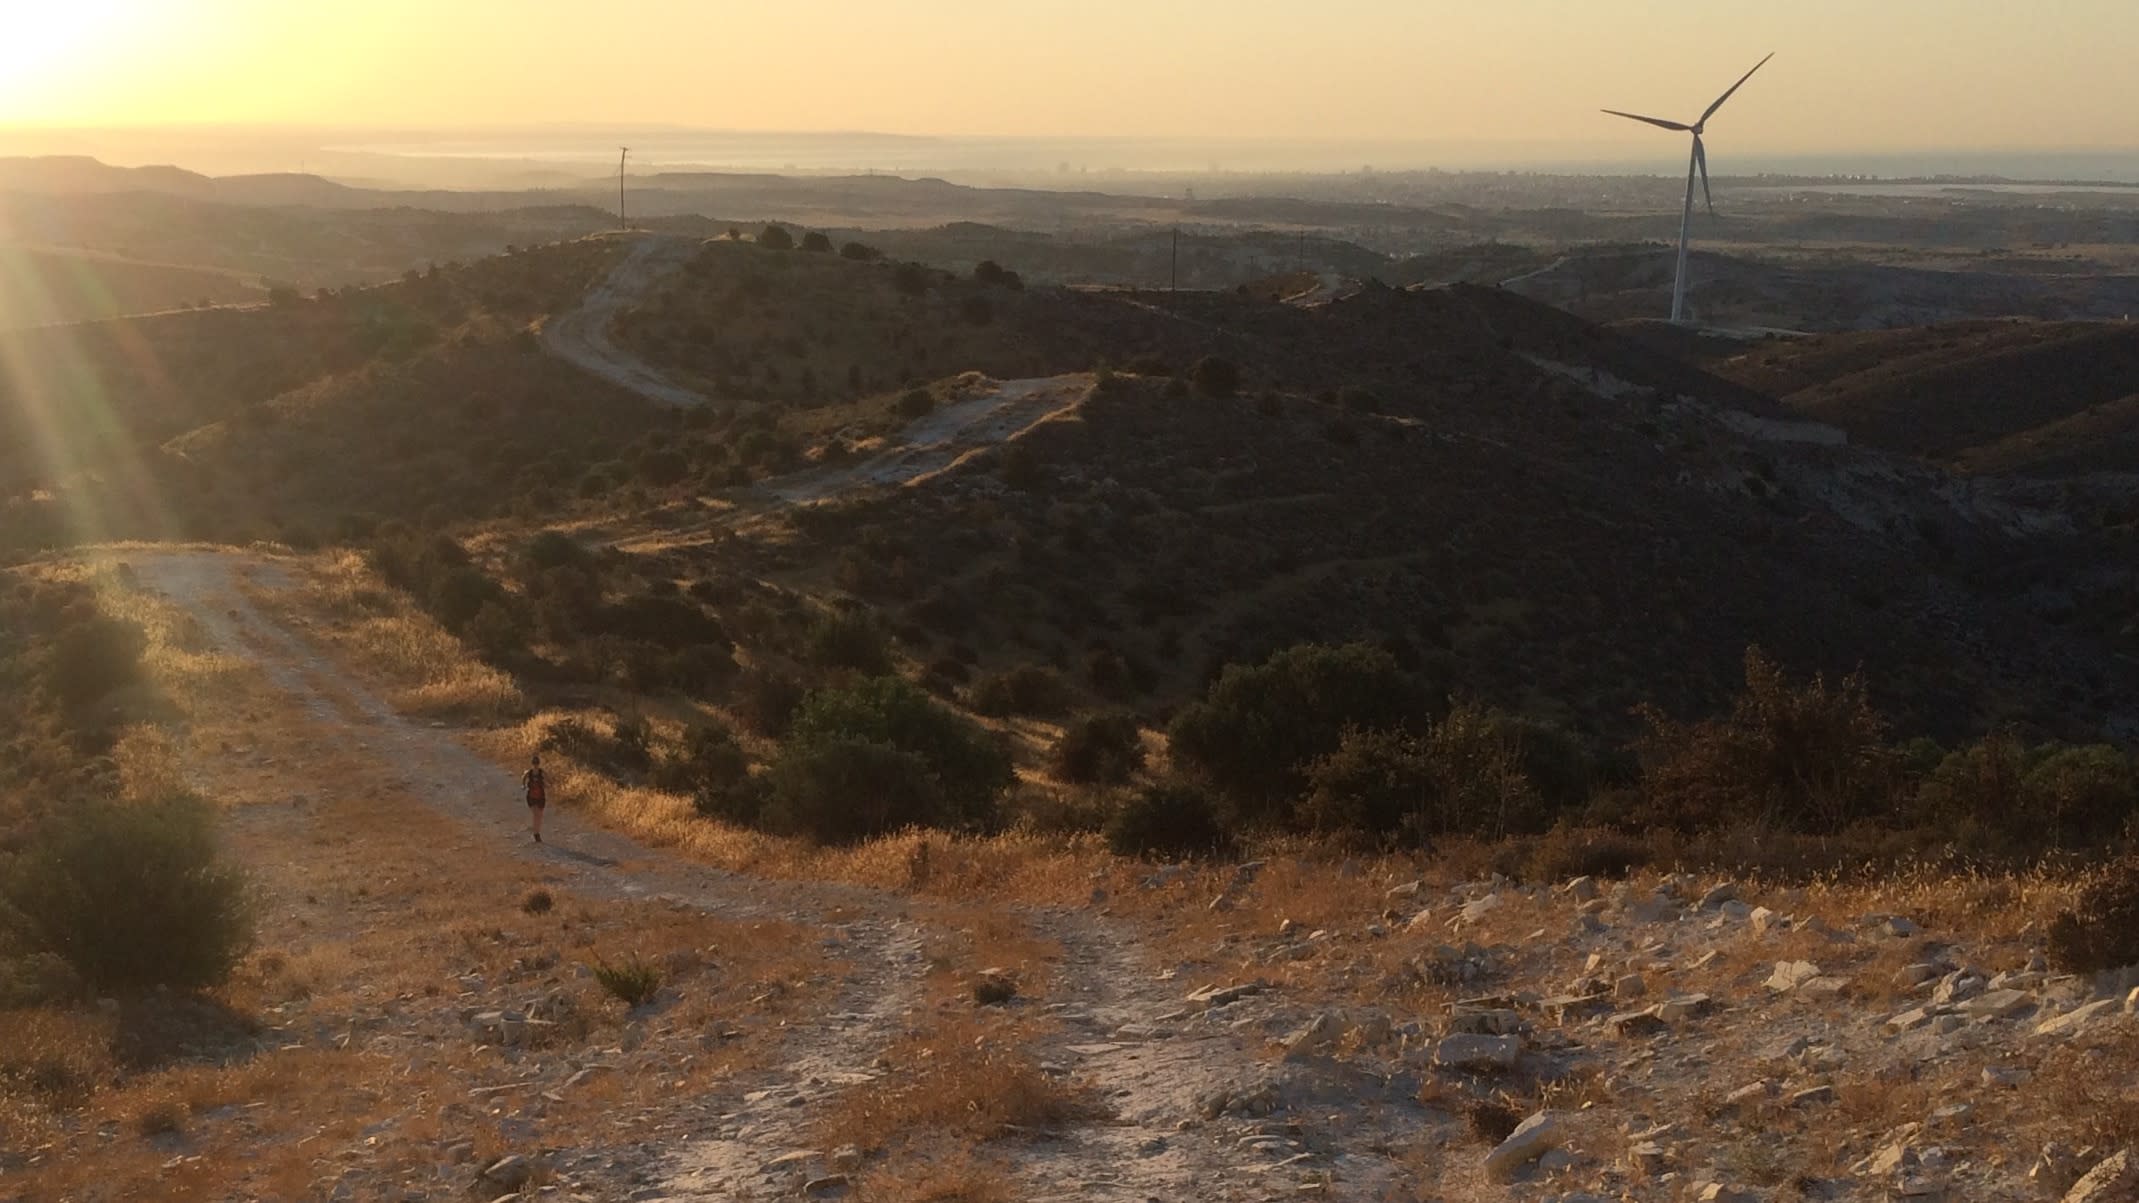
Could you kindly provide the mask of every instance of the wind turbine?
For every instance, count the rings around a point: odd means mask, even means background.
[[[1715,213],[1710,189],[1703,138],[1707,121],[1773,56],[1772,52],[1708,107],[1696,122],[1689,124],[1608,109],[1603,112],[1641,122],[1676,132],[1689,132],[1692,137],[1692,147],[1679,243],[1670,320],[1675,324],[1683,321],[1691,221],[1694,210],[1694,186],[1697,173],[1710,213]]]
[[[626,183],[625,168],[630,151],[629,147],[621,147],[618,178],[619,184],[619,212],[620,228],[627,231],[630,229],[626,205]]]

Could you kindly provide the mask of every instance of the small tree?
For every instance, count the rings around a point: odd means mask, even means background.
[[[1006,277],[1005,269],[991,259],[977,263],[973,273],[975,280],[985,285],[1000,285]]]
[[[872,261],[881,257],[881,252],[858,241],[849,241],[841,246],[840,253],[841,257],[849,260],[865,262]]]
[[[1418,716],[1419,690],[1387,651],[1364,644],[1341,646],[1300,645],[1277,654],[1258,666],[1229,665],[1202,700],[1182,708],[1168,729],[1174,759],[1208,777],[1251,820],[1289,819],[1289,803],[1303,791],[1307,766],[1337,750],[1347,728],[1374,730],[1398,727]]]
[[[757,241],[760,246],[771,250],[785,251],[793,249],[795,245],[792,235],[783,227],[776,224],[769,224],[760,232]]]
[[[800,243],[800,249],[806,252],[817,253],[828,253],[832,251],[833,247],[829,237],[821,232],[812,231],[805,234]]]

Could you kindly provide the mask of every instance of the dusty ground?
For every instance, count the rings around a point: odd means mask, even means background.
[[[532,1197],[653,1200],[856,1196],[865,1199],[1515,1199],[2054,1198],[2089,1165],[2139,1136],[2139,1032],[2115,981],[2062,978],[2036,968],[2037,916],[2059,896],[2052,882],[1916,880],[1798,892],[1671,878],[1531,889],[1377,862],[1347,865],[1295,858],[1201,870],[1093,861],[1091,896],[1075,907],[742,875],[586,825],[562,797],[539,848],[526,837],[514,773],[435,720],[406,718],[290,620],[253,603],[295,583],[278,561],[177,550],[126,554],[136,580],[187,616],[168,623],[244,681],[197,697],[177,761],[202,788],[227,801],[232,850],[260,874],[271,923],[239,989],[217,1067],[177,1066],[106,1109],[101,1123],[52,1133],[0,1181],[0,1198],[135,1198],[153,1176],[170,1198],[459,1198],[497,1156],[525,1157]],[[583,965],[637,952],[665,969],[661,997],[635,1012],[601,995]],[[1550,1114],[1557,1144],[1501,1181],[1485,1157],[1514,1120]],[[1020,996],[1007,1006],[979,1006],[969,985],[991,966],[1007,967]],[[519,907],[537,885],[556,901],[540,916]],[[176,1097],[177,1129],[142,1117]]]

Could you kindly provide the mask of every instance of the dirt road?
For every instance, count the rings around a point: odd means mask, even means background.
[[[590,373],[662,405],[688,409],[706,403],[701,395],[679,384],[617,343],[612,327],[619,316],[669,274],[681,268],[699,246],[695,239],[670,236],[639,235],[626,258],[569,313],[558,315],[543,328],[543,343],[550,353]]]
[[[632,1199],[781,1198],[793,1185],[775,1161],[805,1144],[825,1102],[840,1089],[886,1073],[878,1058],[900,1033],[931,1022],[920,993],[928,929],[899,897],[839,884],[768,881],[719,871],[651,849],[580,821],[568,806],[552,808],[544,846],[527,840],[513,773],[469,750],[442,727],[406,719],[304,637],[252,603],[247,591],[288,587],[286,572],[272,561],[208,551],[129,554],[138,581],[192,616],[213,646],[256,664],[277,693],[339,745],[359,747],[382,776],[400,782],[443,816],[494,838],[498,854],[537,860],[589,895],[667,900],[725,917],[776,917],[825,926],[854,966],[832,1009],[787,1034],[778,1066],[686,1106],[697,1119],[685,1137],[645,1151],[634,1180],[652,1184]],[[1063,1133],[999,1142],[990,1149],[1006,1157],[1027,1198],[1143,1202],[1150,1199],[1258,1199],[1296,1196],[1304,1173],[1350,1181],[1352,1199],[1381,1197],[1394,1186],[1394,1164],[1380,1156],[1348,1154],[1342,1139],[1359,1116],[1329,1116],[1327,1108],[1379,1109],[1395,1099],[1387,1091],[1325,1081],[1313,1067],[1266,1065],[1255,1052],[1278,1016],[1253,1024],[1245,1007],[1218,1017],[1183,1009],[1181,988],[1166,980],[1128,926],[1089,911],[1018,910],[1039,937],[1059,942],[1064,953],[1044,1005],[1050,1034],[1029,1050],[1044,1065],[1087,1085],[1112,1118]],[[1312,1094],[1325,1110],[1315,1138],[1303,1141],[1293,1123],[1211,1120],[1212,1099]],[[1250,1139],[1263,1139],[1258,1152],[1239,1151]]]

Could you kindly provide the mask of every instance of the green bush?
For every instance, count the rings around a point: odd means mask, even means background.
[[[993,717],[1016,715],[1049,716],[1060,714],[1069,704],[1069,691],[1058,672],[1044,665],[1025,664],[1002,672],[982,676],[968,691],[968,703],[976,712]]]
[[[657,763],[653,780],[658,787],[691,795],[695,810],[703,817],[749,826],[759,821],[760,792],[749,771],[749,757],[731,730],[716,721],[694,725],[686,731],[680,746],[662,757]]]
[[[941,787],[921,755],[865,738],[834,736],[788,746],[768,773],[768,793],[759,816],[761,824],[773,830],[825,844],[850,844],[908,827],[932,825],[945,808]]]
[[[759,246],[774,250],[784,251],[793,249],[795,244],[791,233],[783,227],[775,224],[765,226],[758,235],[757,242]]]
[[[1196,784],[1179,781],[1153,783],[1125,798],[1106,826],[1108,846],[1118,855],[1172,859],[1222,855],[1232,847],[1232,837],[1221,823],[1211,797]]]
[[[1001,798],[1015,779],[1008,753],[989,733],[935,702],[925,692],[903,679],[884,675],[847,687],[815,691],[804,701],[772,771],[768,812],[784,817],[790,826],[828,839],[852,839],[912,825],[982,830],[996,825]],[[855,775],[866,770],[888,773],[880,786],[861,788]]]
[[[1194,364],[1191,370],[1191,381],[1198,393],[1207,397],[1222,399],[1232,397],[1237,393],[1240,383],[1240,371],[1232,361],[1215,356],[1205,356]]]
[[[1419,689],[1386,650],[1363,644],[1341,646],[1301,645],[1276,654],[1259,666],[1229,665],[1203,699],[1183,708],[1168,727],[1174,759],[1210,780],[1249,822],[1287,819],[1292,801],[1302,793],[1309,764],[1336,751],[1347,729],[1379,730],[1401,727],[1420,711]]]
[[[806,252],[819,253],[827,253],[833,251],[833,246],[828,236],[821,232],[812,231],[805,234],[800,243],[800,249]]]
[[[761,736],[776,739],[786,736],[805,696],[804,688],[791,677],[771,669],[753,665],[741,673],[731,707],[745,728]]]
[[[52,644],[45,680],[56,700],[70,712],[77,712],[121,688],[138,682],[141,674],[141,658],[148,641],[139,625],[111,617],[91,616],[63,627]]]
[[[1141,725],[1134,715],[1117,712],[1081,716],[1067,725],[1052,749],[1052,769],[1060,779],[1076,783],[1120,784],[1129,780],[1143,767],[1146,755],[1141,736]]]
[[[892,662],[889,640],[881,625],[871,612],[857,608],[840,608],[822,614],[813,623],[808,634],[808,654],[811,662],[821,667],[848,669],[874,675],[889,672]]]
[[[935,408],[935,398],[926,388],[915,387],[902,394],[896,402],[896,410],[901,416],[909,418],[918,418],[929,414]]]
[[[46,953],[60,958],[90,986],[104,990],[130,991],[162,986],[199,990],[222,983],[253,943],[253,910],[243,876],[217,857],[211,808],[196,798],[177,797],[143,804],[89,803],[56,813],[39,824],[23,852],[0,869],[0,941],[26,953]]]

